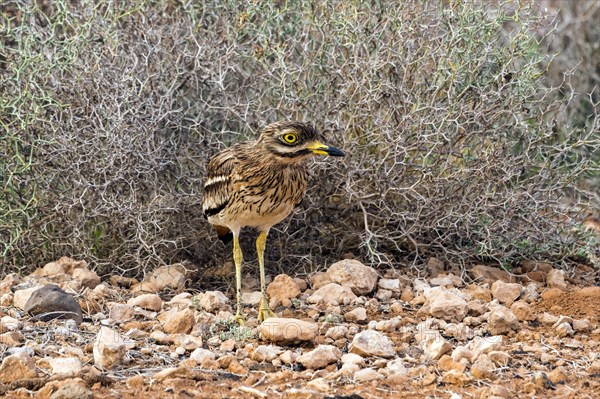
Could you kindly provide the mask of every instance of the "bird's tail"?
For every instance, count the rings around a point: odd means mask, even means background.
[[[219,239],[225,244],[229,243],[233,238],[233,234],[230,229],[224,226],[216,225],[214,227],[217,233]]]

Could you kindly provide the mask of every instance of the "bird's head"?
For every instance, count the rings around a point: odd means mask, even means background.
[[[300,160],[316,154],[320,155],[341,156],[345,155],[343,151],[329,145],[322,143],[322,136],[315,128],[308,124],[302,122],[292,121],[284,121],[270,124],[265,127],[258,141],[259,144],[263,146],[273,155],[291,160]]]

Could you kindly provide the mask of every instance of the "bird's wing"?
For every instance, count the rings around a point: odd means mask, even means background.
[[[232,146],[211,158],[207,166],[207,176],[204,185],[202,204],[202,209],[205,217],[209,217],[218,213],[226,207],[232,195],[233,179],[234,168],[237,162]]]

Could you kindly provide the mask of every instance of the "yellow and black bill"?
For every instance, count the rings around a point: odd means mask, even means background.
[[[337,156],[345,156],[344,152],[332,146],[327,145],[322,143],[318,141],[314,141],[316,142],[311,143],[307,148],[311,151],[316,154],[322,155]]]

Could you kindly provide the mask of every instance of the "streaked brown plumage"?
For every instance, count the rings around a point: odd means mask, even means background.
[[[344,156],[343,152],[335,148],[321,143],[321,134],[311,126],[302,122],[287,121],[270,124],[266,127],[257,141],[238,144],[224,150],[213,157],[208,164],[202,204],[203,211],[209,222],[214,225],[220,238],[225,242],[234,239],[234,260],[236,268],[237,321],[242,322],[240,298],[242,255],[238,240],[241,228],[247,226],[257,228],[260,232],[256,242],[260,271],[262,299],[259,311],[259,320],[262,321],[274,314],[269,308],[266,298],[264,276],[264,250],[269,229],[289,215],[295,206],[300,203],[305,193],[308,182],[307,160],[314,154]]]

